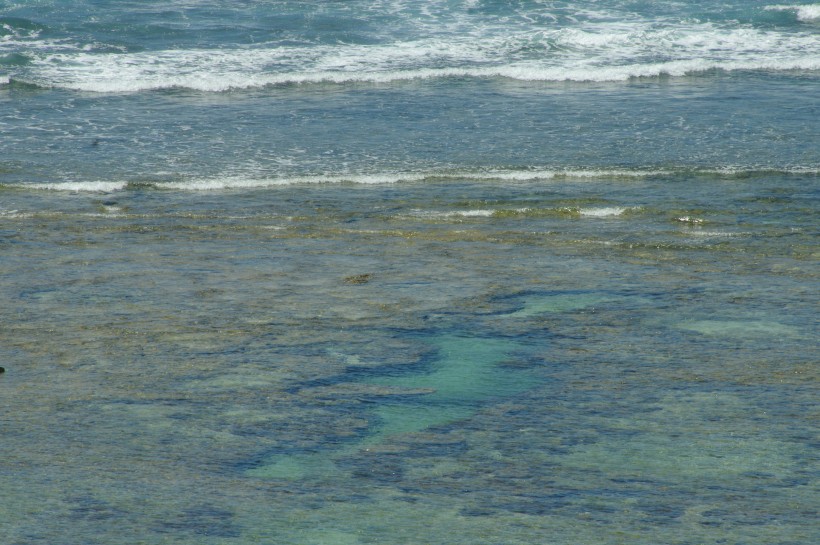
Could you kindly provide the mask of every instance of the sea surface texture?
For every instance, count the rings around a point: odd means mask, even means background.
[[[818,309],[820,305],[820,4],[748,0],[692,1],[386,0],[308,1],[214,0],[0,0],[0,367],[0,544],[5,545],[808,545],[820,543],[818,520]]]

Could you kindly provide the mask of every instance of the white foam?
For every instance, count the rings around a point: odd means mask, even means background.
[[[346,183],[355,184],[373,185],[392,184],[402,182],[422,181],[431,175],[426,173],[378,173],[374,174],[358,174],[329,176],[325,175],[261,178],[237,176],[220,177],[209,179],[198,179],[179,181],[162,182],[155,184],[158,188],[197,191],[240,189],[249,189],[300,184],[342,184]]]
[[[488,209],[475,209],[473,210],[447,211],[419,211],[415,215],[420,217],[441,218],[477,217],[492,217],[496,210]]]
[[[808,166],[768,167],[763,166],[759,167],[726,166],[714,168],[697,169],[693,173],[703,175],[715,175],[728,178],[744,178],[749,176],[774,174],[781,175],[801,175],[816,176],[820,175],[820,167]]]
[[[348,184],[361,185],[386,185],[400,183],[463,181],[491,182],[496,181],[528,183],[558,179],[623,178],[635,178],[672,173],[664,171],[614,169],[608,170],[554,170],[542,169],[520,170],[458,170],[448,169],[411,172],[393,172],[357,173],[326,175],[322,174],[264,177],[249,175],[229,175],[201,178],[160,181],[138,185],[160,189],[188,191],[210,191],[260,188],[296,185]],[[22,189],[73,192],[114,192],[128,189],[129,181],[65,181],[59,182],[10,184],[7,186]],[[455,212],[462,216],[490,214],[494,211],[478,211]]]
[[[492,180],[527,181],[536,180],[548,180],[558,178],[565,178],[569,179],[576,178],[604,178],[608,177],[631,178],[641,178],[656,175],[668,174],[668,171],[658,170],[599,169],[561,169],[559,170],[531,170],[509,171],[486,171],[471,173],[465,173],[464,175],[473,179]]]
[[[699,230],[700,229],[695,229],[691,230],[687,230],[686,233],[688,235],[701,237],[708,238],[726,238],[742,236],[750,236],[752,233],[744,232],[736,232],[714,231]]]
[[[541,66],[537,63],[518,63],[489,68],[429,68],[358,73],[345,71],[299,72],[276,74],[252,74],[232,71],[219,73],[205,71],[197,73],[174,73],[174,68],[169,68],[167,73],[128,74],[124,69],[121,79],[115,76],[119,69],[111,67],[98,70],[94,68],[70,71],[59,68],[41,71],[42,77],[32,78],[30,83],[82,91],[104,93],[127,93],[178,88],[209,92],[223,92],[292,84],[341,84],[368,83],[383,84],[404,81],[446,78],[500,78],[523,81],[542,82],[622,82],[637,78],[650,78],[663,76],[680,77],[716,70],[731,71],[761,70],[774,71],[820,70],[820,55],[807,55],[801,58],[737,61],[686,60],[655,63],[570,68]]]
[[[714,70],[820,70],[820,43],[812,32],[786,32],[740,27],[723,27],[710,23],[638,22],[602,22],[575,28],[549,30],[485,25],[479,28],[459,27],[452,33],[437,33],[412,40],[367,45],[357,44],[286,46],[271,44],[220,49],[185,49],[126,53],[74,50],[58,47],[35,48],[31,65],[12,77],[35,84],[104,93],[122,93],[177,88],[216,92],[290,84],[311,84],[386,83],[404,80],[447,78],[503,78],[526,81],[572,81],[591,82],[624,81],[639,77],[680,76]]]
[[[630,178],[640,178],[659,175],[669,174],[669,171],[659,170],[639,170],[617,169],[591,169],[589,170],[571,170],[557,171],[557,176],[568,178],[598,178],[607,177]]]
[[[162,182],[154,183],[157,188],[166,189],[199,191],[259,188],[303,184],[346,184],[381,185],[410,182],[460,180],[527,182],[543,180],[569,179],[608,178],[614,177],[637,178],[668,173],[660,170],[629,170],[625,169],[597,170],[535,170],[505,171],[488,170],[484,171],[458,170],[407,172],[357,173],[333,175],[310,175],[266,178],[260,177],[230,176]],[[494,212],[490,210],[457,212],[461,215],[478,215]]]
[[[129,182],[114,182],[92,181],[84,182],[65,182],[43,183],[19,184],[14,185],[14,187],[26,189],[73,192],[114,192],[124,190]]]
[[[470,210],[456,211],[447,213],[448,216],[477,217],[491,217],[495,212],[494,210],[484,209],[479,209],[475,210]]]
[[[370,173],[324,174],[262,177],[254,175],[222,175],[209,178],[173,179],[162,181],[136,183],[133,187],[152,188],[161,190],[200,191],[236,190],[298,185],[348,184],[355,185],[383,185],[426,182],[433,183],[462,182],[490,183],[495,182],[522,183],[552,183],[607,179],[621,179],[625,181],[655,176],[672,176],[682,173],[702,173],[734,176],[758,172],[756,168],[745,169],[734,167],[730,169],[687,170],[599,169],[553,169],[489,170],[450,169],[407,172],[387,171]],[[63,181],[63,182],[5,184],[8,188],[72,192],[115,192],[129,189],[129,181]],[[573,210],[583,216],[604,217],[620,215],[635,207],[596,207]],[[498,212],[530,213],[530,208],[513,209],[481,209],[445,212],[448,214],[469,217],[489,216]],[[820,169],[808,168],[789,168],[770,171],[784,174],[819,175]],[[673,218],[681,223],[698,224],[705,220],[686,216]]]
[[[11,210],[7,211],[0,211],[0,217],[7,219],[29,219],[35,217],[35,213],[31,212],[20,212],[16,210]]]
[[[464,174],[471,178],[482,180],[499,180],[518,181],[545,180],[554,179],[557,175],[559,171],[551,170],[526,170],[522,171],[487,171]]]
[[[191,191],[208,191],[232,189],[249,189],[289,184],[286,179],[262,179],[235,177],[228,177],[226,178],[200,179],[183,181],[165,182],[157,183],[156,186],[160,188]]]
[[[774,11],[792,11],[796,12],[797,19],[806,22],[820,20],[820,4],[816,4],[793,5],[771,5],[764,8],[765,10]]]
[[[39,52],[45,54],[56,52],[63,52],[70,53],[80,51],[87,51],[94,48],[93,46],[83,45],[71,40],[65,39],[40,39],[40,30],[25,30],[13,29],[7,25],[3,25],[3,29],[10,33],[0,37],[0,54],[25,52],[32,53]]]
[[[587,209],[583,208],[579,210],[580,216],[596,217],[600,218],[605,217],[619,216],[625,212],[629,208],[621,207],[603,207],[601,208],[589,208]]]

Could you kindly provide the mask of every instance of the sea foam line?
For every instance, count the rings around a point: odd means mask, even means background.
[[[51,191],[72,192],[84,192],[107,193],[115,192],[125,190],[130,183],[126,181],[115,182],[97,181],[86,181],[82,182],[76,181],[68,182],[35,183],[21,184],[9,184],[9,187],[21,189]]]
[[[531,181],[562,179],[584,179],[613,177],[630,178],[641,178],[649,176],[667,174],[671,171],[655,170],[639,170],[617,169],[585,170],[539,169],[535,170],[491,170],[483,171],[461,170],[409,172],[391,172],[368,174],[352,174],[259,178],[237,176],[214,178],[163,182],[154,184],[157,188],[196,191],[235,189],[247,189],[304,184],[309,185],[353,184],[358,185],[385,185],[389,184],[457,180],[526,182]]]
[[[523,81],[564,81],[597,82],[625,81],[633,78],[688,75],[714,70],[820,70],[820,46],[814,34],[806,32],[788,34],[745,28],[725,28],[712,24],[685,25],[671,24],[657,28],[648,23],[625,25],[612,23],[588,27],[502,32],[489,27],[442,38],[437,36],[371,45],[297,46],[274,44],[223,49],[180,49],[119,53],[79,50],[68,52],[63,50],[31,51],[31,65],[12,75],[12,80],[43,86],[104,93],[124,93],[179,88],[215,92],[299,84],[384,83],[442,78],[504,78]]]
[[[203,191],[246,189],[298,185],[336,185],[341,184],[364,185],[383,185],[432,181],[462,180],[523,182],[558,179],[584,179],[613,177],[630,178],[639,178],[648,176],[669,174],[673,171],[616,169],[586,170],[582,169],[570,170],[484,170],[480,171],[462,170],[407,172],[359,173],[331,175],[307,175],[272,177],[230,176],[149,182],[107,181],[77,181],[7,184],[6,187],[28,190],[107,193],[133,189],[145,188],[158,190]]]
[[[636,180],[649,177],[690,176],[706,175],[734,179],[757,175],[799,175],[820,176],[820,167],[762,168],[726,167],[722,168],[617,169],[541,169],[537,168],[516,170],[511,169],[463,170],[454,169],[405,172],[356,173],[329,175],[305,175],[260,177],[235,175],[160,181],[76,181],[0,184],[4,187],[26,190],[109,193],[127,190],[168,190],[197,192],[206,191],[254,189],[272,187],[302,185],[384,185],[404,183],[440,182],[455,181],[528,183],[543,181],[614,179]],[[626,210],[611,208],[581,210],[582,215],[596,216],[617,215]]]
[[[533,62],[510,64],[496,67],[428,68],[363,72],[329,71],[264,74],[226,73],[158,74],[120,78],[100,76],[72,77],[19,78],[21,82],[39,86],[61,88],[78,91],[102,93],[126,93],[178,89],[217,93],[291,85],[326,84],[385,84],[405,81],[456,78],[489,79],[495,78],[535,82],[582,82],[592,83],[623,82],[639,78],[676,77],[690,76],[717,70],[726,72],[741,71],[820,71],[820,55],[806,55],[801,58],[735,61],[684,60],[642,64],[638,63],[584,68],[544,67]],[[7,75],[5,84],[10,83]]]

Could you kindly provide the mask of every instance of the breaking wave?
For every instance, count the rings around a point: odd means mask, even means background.
[[[660,26],[645,22],[600,24],[582,28],[535,29],[502,34],[491,28],[444,37],[438,36],[376,44],[300,45],[269,44],[215,49],[174,49],[155,51],[124,52],[85,47],[73,51],[63,42],[30,45],[26,53],[30,60],[25,67],[12,71],[10,80],[41,86],[102,93],[125,93],[169,89],[187,89],[206,92],[222,92],[282,85],[376,83],[444,78],[502,78],[523,81],[619,82],[634,78],[677,77],[717,70],[820,71],[820,43],[812,32],[781,32],[743,27],[724,27],[709,23]],[[812,17],[818,7],[770,6],[770,9],[797,9],[800,18]]]
[[[411,172],[383,172],[366,174],[306,175],[265,177],[233,175],[159,181],[66,181],[42,183],[24,183],[0,184],[0,188],[12,188],[18,190],[107,193],[130,190],[168,190],[188,192],[202,192],[228,190],[249,190],[298,185],[382,185],[406,183],[478,182],[525,183],[596,180],[607,179],[635,180],[652,177],[667,178],[681,176],[708,176],[730,180],[769,175],[801,175],[820,176],[820,168],[806,168],[767,169],[727,167],[723,168],[695,169],[687,168],[652,169],[544,169],[450,170]],[[600,217],[621,215],[627,208],[591,208],[580,210],[581,215]]]

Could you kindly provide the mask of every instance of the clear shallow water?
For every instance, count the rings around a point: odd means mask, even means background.
[[[7,371],[0,376],[0,535],[5,543],[443,543],[812,543],[817,541],[817,66],[817,6],[701,2],[684,4],[495,2],[383,3],[202,2],[146,3],[0,2],[0,358]]]
[[[811,177],[768,175],[748,179],[648,177],[637,182],[602,178],[545,183],[427,182],[386,186],[298,186],[189,195],[134,189],[110,195],[10,192],[29,208],[4,216],[3,309],[3,522],[9,542],[137,542],[402,543],[422,538],[432,543],[575,543],[732,541],[806,543],[813,540],[815,487],[816,277],[813,219],[801,195]],[[583,215],[575,210],[625,209],[621,214]]]

